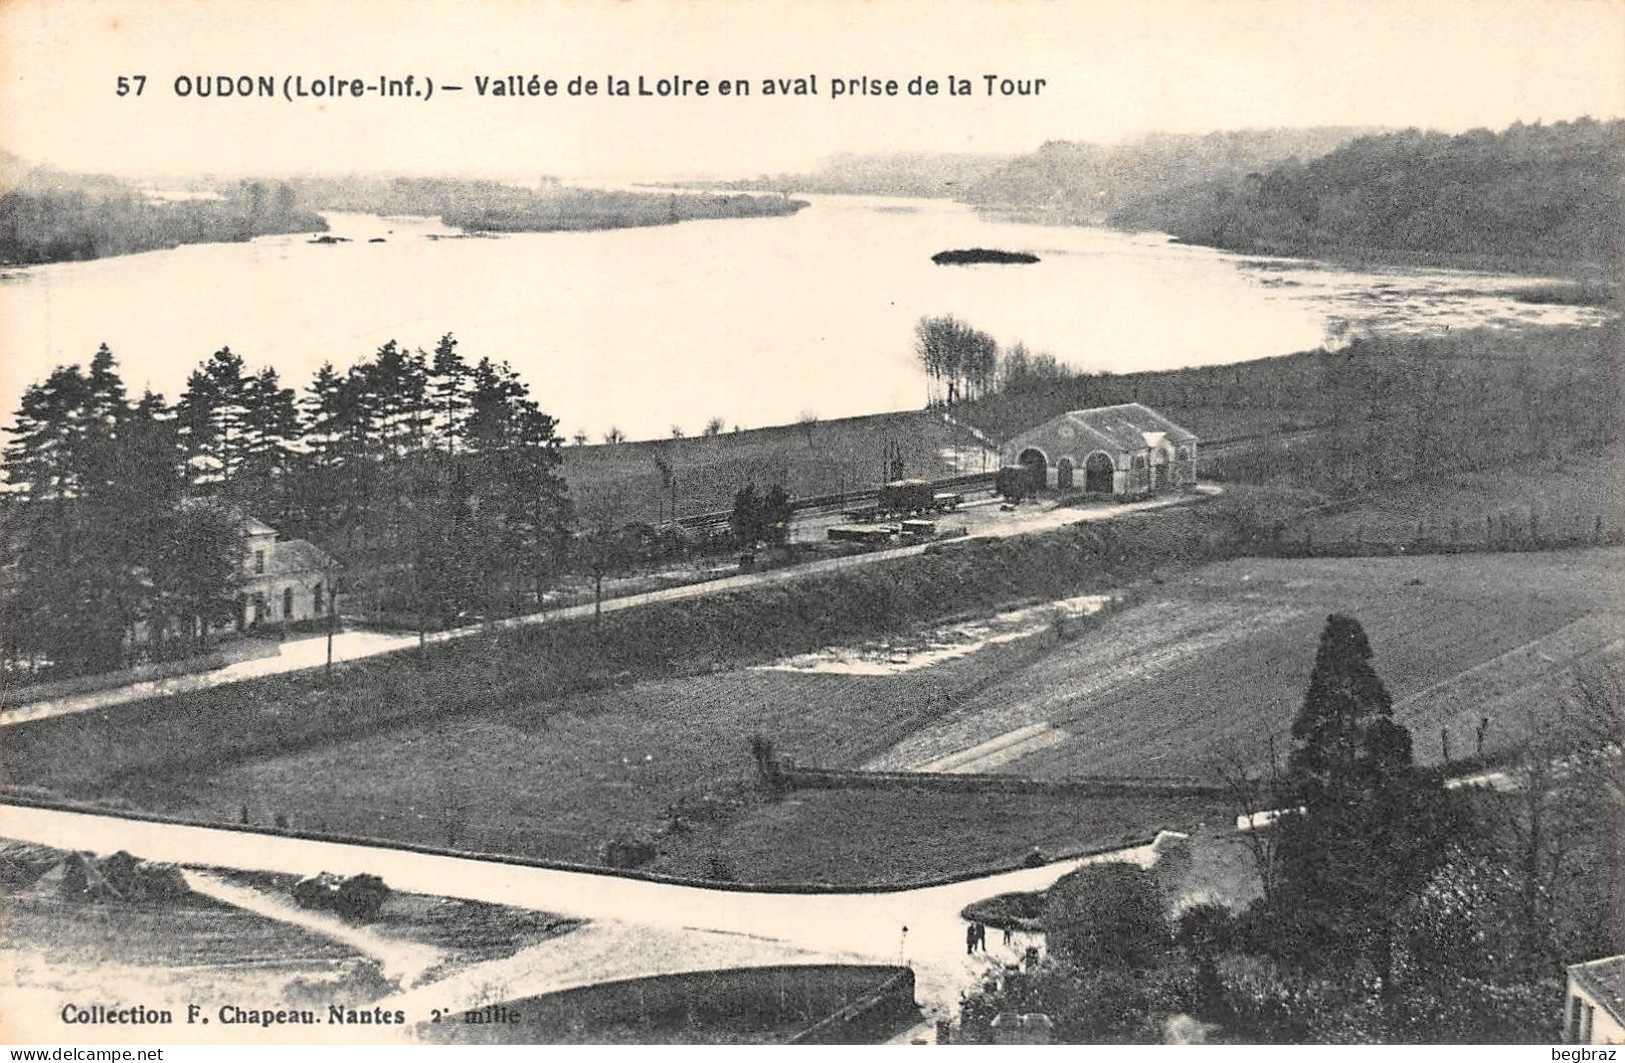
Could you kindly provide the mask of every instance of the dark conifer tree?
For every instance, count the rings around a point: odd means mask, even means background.
[[[433,407],[433,428],[437,444],[448,453],[456,453],[462,436],[469,406],[468,394],[470,369],[458,351],[456,339],[448,333],[442,336],[433,353],[428,382],[430,397]]]
[[[245,510],[259,514],[278,526],[285,524],[293,506],[288,479],[292,463],[292,447],[299,436],[299,419],[293,389],[282,387],[275,368],[265,367],[246,381],[244,389],[245,405],[242,421],[242,464],[237,483],[233,485],[232,496]]]
[[[1396,915],[1441,863],[1449,843],[1464,837],[1466,819],[1439,782],[1415,770],[1409,731],[1393,719],[1392,701],[1371,664],[1372,648],[1357,619],[1333,613],[1325,624],[1306,696],[1292,729],[1294,744],[1288,763],[1288,783],[1302,810],[1284,815],[1279,823],[1282,882],[1270,905],[1280,925],[1276,943],[1287,959],[1342,954],[1350,958],[1350,977],[1360,976],[1354,960],[1362,960],[1388,996],[1392,992]]]

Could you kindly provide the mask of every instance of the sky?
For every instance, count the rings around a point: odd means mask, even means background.
[[[834,0],[521,2],[517,0],[349,0],[342,4],[286,0],[11,0],[0,4],[0,146],[29,160],[68,169],[140,176],[375,172],[533,178],[740,176],[807,168],[831,153],[893,150],[1023,152],[1054,138],[1112,143],[1147,133],[1312,125],[1423,126],[1454,132],[1477,126],[1625,115],[1625,3],[1600,0],[1269,2],[1043,3],[1026,0]],[[174,79],[222,74],[304,78],[406,76],[468,86],[430,99],[180,99]],[[562,89],[575,77],[750,79],[748,98],[568,97]],[[945,79],[951,74],[973,79],[970,96],[830,98],[833,78]],[[557,78],[562,94],[553,98],[477,96],[475,77]],[[761,80],[818,75],[818,97],[765,98]],[[984,75],[1046,81],[1038,95],[988,97]],[[117,96],[117,77],[146,74],[142,95]]]

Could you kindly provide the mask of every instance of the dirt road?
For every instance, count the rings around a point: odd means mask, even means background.
[[[85,694],[39,702],[0,712],[0,727],[240,682],[267,676],[320,669],[328,659],[325,635],[283,642],[279,655],[241,662],[207,672],[137,683]],[[915,544],[619,597],[603,601],[602,611],[611,612],[659,603],[681,601],[874,565],[923,553],[932,544]],[[1029,513],[1001,514],[1002,519],[978,524],[966,538],[1004,538],[1050,530],[1072,524],[1108,520],[1130,513],[1198,501],[1219,493],[1219,488],[1202,486],[1198,496],[1170,495],[1133,503],[1085,508],[1057,508]],[[411,650],[419,643],[416,634],[385,634],[363,631],[339,633],[333,640],[333,661],[337,663]],[[591,617],[594,607],[589,602],[481,625],[473,625],[430,634],[425,641],[442,642],[515,627]]]
[[[0,805],[0,837],[102,854],[123,850],[147,860],[292,874],[378,874],[394,889],[514,906],[610,924],[593,934],[610,943],[628,933],[649,944],[647,962],[628,963],[625,947],[578,948],[593,938],[571,934],[502,962],[501,979],[508,994],[526,995],[644,974],[793,962],[907,963],[916,969],[918,1001],[932,1014],[956,1012],[961,991],[973,987],[994,960],[988,954],[965,955],[962,910],[968,903],[1000,893],[1043,889],[1081,864],[1106,861],[1155,862],[1154,846],[1147,845],[954,883],[913,889],[842,893],[756,892],[710,888],[591,872],[531,866],[474,857],[442,855],[13,805]]]

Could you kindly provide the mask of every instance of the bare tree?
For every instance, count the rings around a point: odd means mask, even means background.
[[[1271,735],[1269,742],[1269,764],[1266,770],[1255,768],[1255,758],[1234,744],[1213,756],[1211,771],[1219,780],[1239,825],[1246,824],[1240,833],[1248,849],[1266,902],[1272,897],[1280,876],[1279,833],[1272,828],[1271,814],[1281,811],[1287,793]]]
[[[1580,673],[1551,709],[1531,705],[1510,761],[1492,784],[1506,796],[1486,804],[1495,814],[1496,832],[1520,881],[1524,912],[1522,922],[1533,934],[1550,923],[1555,909],[1563,903],[1579,859],[1598,825],[1625,814],[1625,768],[1621,764],[1621,738],[1625,736],[1625,678],[1616,664],[1609,662]],[[1549,943],[1536,937],[1530,945],[1545,948]]]
[[[1592,754],[1592,759],[1603,767],[1607,784],[1616,803],[1625,804],[1625,669],[1618,661],[1606,661],[1581,672],[1575,679],[1569,691],[1568,704],[1580,746]]]
[[[703,435],[706,437],[714,437],[721,434],[725,426],[725,419],[719,416],[713,416],[707,420],[703,429]]]
[[[626,524],[627,501],[620,487],[612,486],[591,496],[578,506],[579,522],[579,535],[594,586],[594,629],[600,624],[603,584],[606,575],[624,565],[629,556],[626,544]]]

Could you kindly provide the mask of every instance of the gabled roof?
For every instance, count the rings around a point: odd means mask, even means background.
[[[238,527],[241,535],[248,536],[276,535],[275,529],[254,517],[246,516],[239,520]]]
[[[283,576],[301,573],[324,571],[336,567],[336,562],[322,550],[306,540],[290,540],[275,543],[266,565],[265,576]]]
[[[1120,405],[1068,412],[1062,416],[1075,425],[1092,433],[1124,451],[1144,450],[1157,444],[1146,437],[1154,434],[1163,436],[1170,442],[1177,444],[1196,441],[1198,436],[1138,402]]]
[[[1028,441],[1037,440],[1062,427],[1062,437],[1072,435],[1090,441],[1088,445],[1118,452],[1143,452],[1166,442],[1176,445],[1198,441],[1197,435],[1142,404],[1131,403],[1113,406],[1071,411],[1060,415],[1006,441],[1003,447],[1018,449]]]
[[[1611,1013],[1616,1021],[1625,1023],[1625,954],[1569,966],[1567,970],[1577,983],[1584,987],[1594,999]]]

